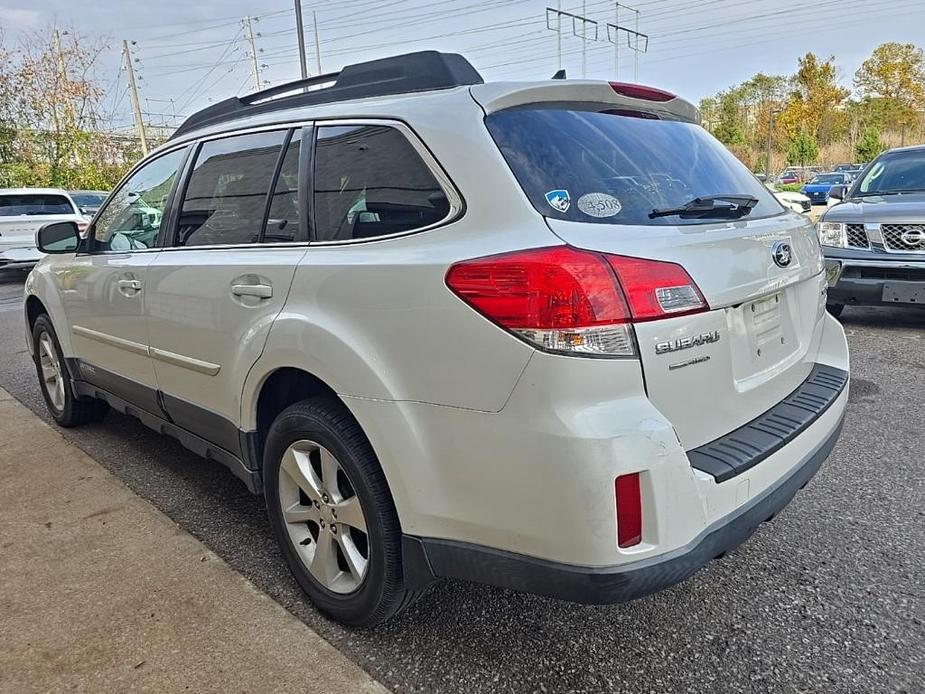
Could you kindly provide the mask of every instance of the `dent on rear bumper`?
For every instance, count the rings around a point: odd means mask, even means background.
[[[420,549],[433,576],[470,580],[552,597],[590,604],[621,602],[644,596],[685,580],[713,559],[723,556],[746,540],[761,523],[771,519],[813,477],[836,443],[842,426],[840,419],[837,427],[782,480],[732,513],[712,524],[687,545],[651,558],[620,566],[599,568],[574,566],[462,543],[435,539],[419,539]]]

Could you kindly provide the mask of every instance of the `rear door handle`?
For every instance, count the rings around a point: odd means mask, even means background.
[[[136,291],[140,291],[142,288],[142,283],[140,280],[128,279],[122,279],[118,281],[118,287],[121,289]]]
[[[272,286],[264,284],[234,284],[231,288],[232,293],[237,296],[249,296],[261,298],[271,298],[273,294]]]

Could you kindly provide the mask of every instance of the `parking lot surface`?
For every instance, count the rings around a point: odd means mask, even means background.
[[[748,543],[678,587],[629,604],[592,608],[470,584],[443,582],[396,619],[375,630],[347,630],[324,619],[303,599],[277,551],[260,498],[254,498],[228,470],[188,453],[171,439],[156,435],[131,418],[110,413],[100,424],[65,431],[67,437],[369,672],[396,692],[717,692],[901,692],[919,694],[925,687],[925,310],[847,308],[842,317],[852,352],[851,400],[841,441],[818,475],[773,522],[762,527]],[[21,300],[24,273],[0,274],[0,385],[47,420],[23,336]]]

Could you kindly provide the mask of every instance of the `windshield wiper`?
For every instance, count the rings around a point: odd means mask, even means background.
[[[668,216],[693,217],[740,217],[749,214],[759,201],[756,197],[749,195],[724,194],[697,197],[681,206],[673,208],[653,209],[648,215],[651,219]],[[715,205],[716,202],[733,203],[725,205]]]

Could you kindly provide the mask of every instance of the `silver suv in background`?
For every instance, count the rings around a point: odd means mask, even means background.
[[[843,329],[825,310],[825,278],[818,241],[810,221],[785,209],[699,122],[693,105],[665,91],[634,84],[582,81],[486,83],[459,55],[425,52],[350,66],[339,72],[218,103],[191,117],[171,140],[132,170],[97,214],[84,241],[70,223],[49,225],[38,236],[50,255],[28,277],[25,307],[28,335],[45,401],[56,422],[68,427],[101,417],[109,407],[126,412],[231,470],[265,499],[274,532],[296,580],[319,608],[344,623],[375,624],[394,614],[438,578],[466,579],[588,603],[622,602],[674,584],[742,542],[811,479],[836,442],[848,396],[848,352]]]
[[[827,209],[817,226],[825,257],[830,286],[828,290],[828,308],[834,315],[839,316],[846,305],[886,305],[925,306],[925,145],[888,150],[875,159],[850,186],[834,186],[830,193],[839,203]]]

